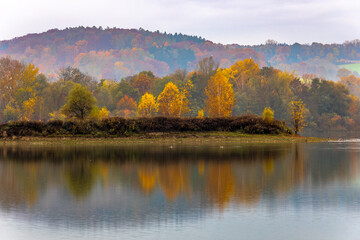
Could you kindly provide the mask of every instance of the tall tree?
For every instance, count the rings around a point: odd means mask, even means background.
[[[302,101],[301,99],[296,101],[291,101],[290,108],[291,106],[291,110],[292,122],[294,128],[295,134],[301,132],[304,127],[308,125],[307,124],[305,121],[305,105]]]
[[[162,91],[158,97],[159,110],[161,115],[163,116],[170,117],[178,117],[180,111],[181,103],[180,96],[180,92],[177,86],[171,82],[170,82],[165,85],[165,86],[164,90]]]
[[[19,62],[19,61],[12,59],[9,57],[2,57],[0,60],[0,91],[1,99],[0,106],[2,110],[14,96],[16,91],[18,88],[18,81],[22,74],[24,69],[24,65]]]
[[[192,92],[192,98],[193,106],[198,108],[193,109],[195,113],[199,110],[204,108],[204,101],[206,97],[205,91],[205,87],[207,86],[209,80],[216,72],[219,67],[219,63],[215,62],[215,61],[211,55],[211,57],[207,57],[200,60],[196,65],[196,70],[188,75],[194,85],[191,92]]]
[[[238,90],[242,90],[248,83],[251,79],[253,79],[260,73],[259,64],[255,63],[253,59],[244,59],[246,60],[236,62],[236,63],[229,68],[229,75],[231,82],[233,82]]]
[[[233,85],[229,81],[229,77],[224,74],[222,70],[218,70],[216,74],[209,80],[207,88],[205,90],[207,98],[205,102],[206,102],[206,111],[210,117],[226,117],[231,116],[233,107],[235,102],[234,96]]]
[[[201,76],[202,76],[205,81],[205,85],[206,85],[206,81],[212,76],[214,75],[219,67],[219,63],[216,63],[211,55],[210,57],[206,57],[199,61],[196,65],[196,72]]]
[[[189,98],[191,97],[190,92],[193,86],[193,85],[190,79],[181,87],[179,95],[179,99],[180,103],[179,102],[180,107],[178,117],[181,117],[185,115],[189,112],[191,111],[189,107]]]

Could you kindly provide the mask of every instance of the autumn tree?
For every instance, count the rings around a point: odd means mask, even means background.
[[[122,92],[120,88],[120,84],[113,80],[111,80],[101,79],[97,86],[96,90],[94,92],[94,96],[96,97],[97,101],[97,105],[100,107],[105,107],[109,110],[112,111],[116,109],[116,106],[120,98],[123,97],[124,93]]]
[[[95,79],[88,75],[83,73],[77,68],[72,67],[68,66],[68,67],[60,69],[59,76],[60,76],[59,80],[64,82],[69,81],[80,84],[85,86],[92,91],[95,90],[97,84],[96,83]]]
[[[198,111],[198,115],[197,118],[201,118],[200,119],[204,118],[204,109],[203,111],[202,109]]]
[[[50,113],[55,113],[56,112],[66,103],[67,97],[69,93],[76,85],[74,82],[70,81],[65,82],[61,81],[57,81],[49,84],[42,92],[43,102],[44,102],[43,109],[43,115],[48,117]]]
[[[0,88],[1,102],[1,106],[3,107],[8,104],[12,97],[13,98],[18,87],[18,82],[17,82],[23,72],[24,66],[19,61],[12,59],[9,57],[2,57],[0,60]]]
[[[160,112],[163,116],[172,117],[182,117],[190,111],[189,104],[190,91],[193,85],[190,79],[179,89],[174,83],[170,82],[166,84],[164,90],[160,94],[158,98],[159,108]]]
[[[189,107],[189,98],[191,97],[190,92],[193,86],[193,85],[190,79],[180,88],[179,97],[179,103],[180,107],[179,111],[178,116],[179,117],[186,115],[187,113],[191,111]]]
[[[136,114],[137,104],[132,98],[127,96],[128,95],[124,95],[124,97],[120,99],[118,103],[117,104],[117,112],[120,116],[125,117],[135,117]]]
[[[350,116],[354,116],[360,114],[360,102],[359,98],[353,95],[350,95],[351,101],[349,105],[349,109],[348,111],[350,115]]]
[[[188,73],[186,69],[176,69],[173,74],[170,75],[170,77],[175,84],[181,84],[185,82],[187,78]]]
[[[200,60],[196,65],[196,71],[198,74],[198,75],[202,76],[205,81],[205,83],[204,87],[206,86],[206,82],[214,75],[219,67],[219,63],[216,63],[212,56],[208,57],[206,57]]]
[[[360,97],[360,78],[357,77],[351,74],[352,75],[345,76],[340,78],[340,83],[341,83],[347,88],[350,93],[358,97]]]
[[[274,117],[274,111],[269,107],[265,107],[263,113],[263,120],[268,123],[271,123]]]
[[[62,107],[62,113],[63,113],[68,117],[74,117],[82,120],[88,116],[95,105],[96,100],[95,99],[92,94],[86,87],[79,84],[77,84],[69,93],[66,104]]]
[[[105,119],[109,117],[110,111],[105,107],[104,107],[100,109],[99,107],[95,106],[94,106],[91,111],[89,115],[89,119],[94,120],[100,120]]]
[[[16,102],[20,105],[27,100],[35,97],[37,93],[35,88],[35,84],[34,84],[37,79],[37,76],[39,69],[34,66],[33,64],[29,63],[28,66],[24,67],[24,68],[20,77],[18,80],[18,87],[15,93],[15,98]]]
[[[177,117],[180,111],[180,92],[177,86],[171,82],[170,82],[165,85],[165,87],[163,91],[162,91],[158,97],[159,110],[161,115],[163,116],[170,117]]]
[[[133,87],[139,89],[139,93],[142,95],[150,91],[151,87],[152,87],[153,75],[147,74],[147,72],[143,72],[136,76],[135,76],[133,81],[132,84]]]
[[[302,131],[302,130],[307,124],[305,120],[305,105],[301,99],[296,101],[291,101],[290,108],[291,106],[291,110],[292,122],[294,128],[295,134],[296,134]]]
[[[42,99],[38,97],[32,97],[34,98],[29,98],[29,99],[23,102],[22,109],[22,115],[20,119],[21,120],[27,121],[32,120],[32,117],[35,111],[36,104],[40,102]]]
[[[255,78],[260,72],[259,65],[255,63],[253,59],[244,59],[246,60],[236,62],[236,63],[229,68],[229,76],[230,80],[234,83],[237,89],[242,90],[250,80]]]
[[[231,116],[233,107],[235,102],[234,95],[233,87],[229,80],[228,76],[227,76],[219,69],[214,76],[209,79],[207,89],[206,87],[205,91],[207,98],[205,102],[206,104],[206,111],[210,117],[226,117]]]
[[[196,65],[196,70],[193,72],[189,73],[188,77],[192,82],[194,85],[191,92],[192,92],[192,97],[193,107],[195,107],[196,108],[192,110],[195,112],[199,110],[204,108],[204,101],[206,97],[205,91],[205,87],[206,87],[209,80],[217,71],[219,67],[219,63],[215,61],[213,57],[212,56],[210,57],[206,57],[200,60]]]
[[[158,110],[158,105],[156,102],[155,98],[152,94],[146,93],[141,97],[138,107],[138,109],[137,111],[140,116],[145,117],[154,117]]]
[[[39,107],[42,100],[38,95],[42,88],[47,84],[43,82],[44,78],[40,78],[38,73],[39,69],[35,67],[32,63],[26,65],[19,62],[8,57],[0,58],[0,93],[1,97],[0,102],[0,109],[5,111],[3,114],[4,119],[8,119],[17,120],[13,118],[16,116],[22,120],[35,120],[34,116],[36,111],[38,117],[40,116],[39,111]]]
[[[117,104],[117,109],[120,110],[124,110],[126,109],[131,110],[135,110],[137,109],[137,105],[135,101],[130,97],[129,97],[126,95],[124,95],[124,97],[120,99],[118,103]]]

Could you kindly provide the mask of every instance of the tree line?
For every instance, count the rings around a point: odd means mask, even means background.
[[[143,71],[138,74],[124,78],[120,82],[109,79],[103,79],[99,81],[76,68],[68,67],[59,70],[57,80],[50,80],[43,74],[39,73],[39,69],[31,63],[27,64],[22,63],[9,57],[2,57],[0,61],[0,122],[17,121],[34,121],[88,119],[96,120],[117,116],[127,118],[160,116],[171,117],[226,117],[247,114],[263,115],[267,119],[277,118],[293,124],[298,131],[307,124],[310,128],[321,129],[352,130],[358,128],[360,121],[359,109],[360,105],[357,89],[360,85],[359,79],[350,74],[343,76],[341,82],[329,81],[312,76],[301,77],[291,73],[270,67],[260,68],[258,64],[250,58],[237,62],[228,68],[219,68],[219,64],[211,57],[205,58],[196,64],[196,70],[189,72],[184,69],[179,69],[164,77],[157,77],[150,71]]]

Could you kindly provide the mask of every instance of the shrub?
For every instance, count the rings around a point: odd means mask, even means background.
[[[104,119],[100,121],[69,121],[53,120],[45,123],[41,122],[10,122],[6,124],[0,125],[0,131],[6,131],[8,136],[28,136],[69,135],[116,136],[128,136],[134,133],[169,132],[198,132],[221,131],[238,131],[250,134],[291,134],[292,130],[287,127],[285,123],[275,119],[269,122],[258,116],[254,115],[244,115],[239,117],[217,118],[174,118],[160,117],[146,118],[126,119],[118,117]]]

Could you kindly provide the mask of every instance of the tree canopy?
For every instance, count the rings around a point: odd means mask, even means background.
[[[149,71],[142,71],[137,74],[128,76],[120,81],[112,79],[103,79],[98,80],[72,67],[67,67],[59,70],[59,77],[54,81],[48,78],[32,63],[25,64],[8,57],[2,57],[0,61],[0,122],[21,120],[30,121],[57,119],[65,120],[70,118],[85,119],[99,119],[118,116],[128,118],[161,116],[172,117],[226,117],[247,114],[262,115],[267,107],[271,108],[275,118],[285,121],[290,124],[294,122],[292,105],[301,99],[306,117],[307,126],[304,130],[308,129],[328,131],[330,129],[354,130],[360,128],[360,103],[359,98],[360,80],[354,75],[343,72],[339,83],[319,78],[310,74],[301,76],[271,67],[261,67],[251,59],[239,61],[227,68],[217,68],[216,62],[212,58],[207,58],[200,63],[196,71],[189,72],[185,69],[179,69],[164,77],[159,77]]]
[[[95,106],[96,100],[93,96],[92,94],[86,87],[79,84],[76,84],[75,86],[69,93],[66,104],[62,107],[61,111],[67,116],[70,117],[68,118],[74,117],[78,119],[83,119],[87,117]]]

